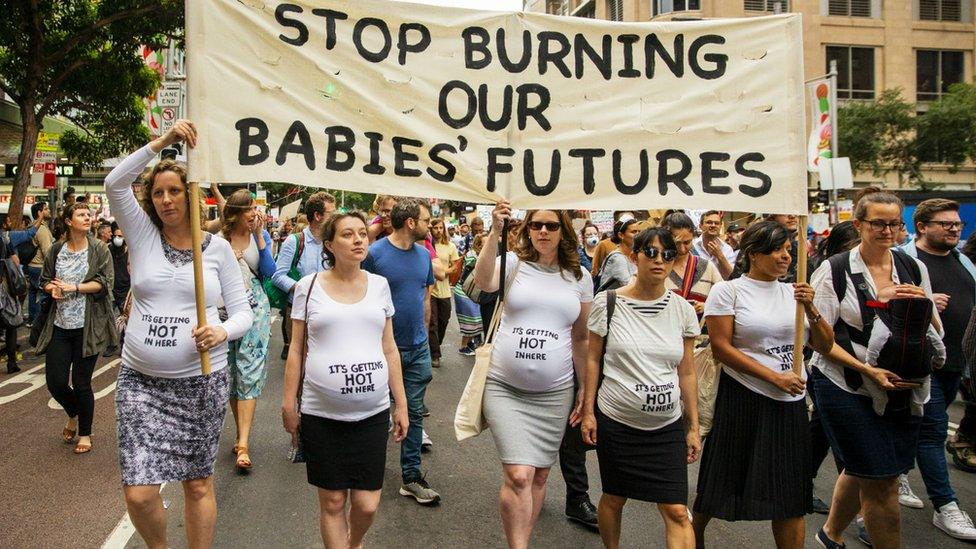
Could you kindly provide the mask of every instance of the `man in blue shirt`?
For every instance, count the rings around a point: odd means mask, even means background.
[[[429,308],[431,287],[434,283],[434,275],[430,252],[417,242],[426,239],[432,214],[426,204],[412,198],[398,201],[391,212],[392,234],[373,243],[363,264],[365,270],[385,277],[389,284],[395,311],[393,322],[394,336],[399,350],[410,423],[407,435],[401,446],[401,459],[402,485],[399,491],[401,495],[412,497],[420,504],[435,504],[441,499],[421,475],[421,459],[424,399],[427,386],[433,377],[427,330],[430,312]]]
[[[296,264],[300,278],[329,268],[323,263],[321,235],[321,228],[336,210],[336,200],[331,194],[323,191],[314,194],[307,199],[304,206],[304,212],[310,224],[300,233],[290,235],[283,241],[276,260],[276,270],[272,276],[273,284],[288,294],[289,305],[283,310],[282,329],[284,345],[281,357],[283,361],[287,359],[291,337],[291,304],[293,297],[293,291],[296,281],[289,276],[298,246],[299,238],[303,239],[303,246]]]

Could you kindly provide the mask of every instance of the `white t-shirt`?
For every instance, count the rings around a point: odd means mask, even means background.
[[[598,394],[598,404],[602,412],[612,419],[636,429],[655,430],[666,426],[681,418],[680,388],[677,368],[684,356],[684,338],[695,337],[701,333],[694,307],[673,292],[667,290],[661,298],[651,301],[643,301],[617,296],[604,358],[604,379]],[[601,292],[595,297],[587,325],[591,332],[607,337],[606,310],[607,292]]]
[[[508,290],[506,294],[504,310],[492,349],[489,377],[527,392],[541,392],[553,390],[573,381],[572,326],[579,317],[582,303],[593,301],[591,276],[584,269],[580,280],[576,280],[573,274],[519,260],[514,253],[508,252],[506,277]]]
[[[122,354],[122,363],[144,374],[166,378],[194,377],[201,374],[200,360],[191,331],[196,324],[195,289],[192,261],[177,267],[165,257],[161,233],[138,203],[130,185],[155,156],[147,145],[122,161],[106,178],[105,183],[113,214],[127,237],[133,304],[126,328],[126,340]],[[207,325],[220,325],[227,331],[229,341],[241,338],[252,325],[253,314],[245,296],[245,288],[236,257],[229,243],[219,238],[211,238],[202,255]],[[226,342],[210,350],[211,368],[215,372],[226,367],[228,347]],[[221,323],[217,308],[221,302],[227,307],[228,319]]]
[[[793,285],[776,281],[769,282],[756,280],[745,276],[717,284],[709,294],[705,304],[705,316],[735,316],[732,340],[733,346],[763,366],[777,373],[788,372],[793,368],[796,300],[795,302]],[[793,396],[770,383],[728,367],[723,370],[750,390],[776,400],[788,402],[803,400],[805,393]],[[806,377],[806,370],[801,368],[801,376]],[[810,336],[807,328],[804,341]]]
[[[354,304],[341,303],[331,298],[321,286],[321,280],[317,280],[308,299],[308,347],[301,407],[302,413],[343,421],[354,422],[373,416],[389,408],[388,366],[383,350],[383,335],[387,319],[395,314],[388,282],[381,276],[366,272],[368,278],[365,296]],[[305,276],[296,284],[291,319],[305,321],[305,302],[315,274]]]

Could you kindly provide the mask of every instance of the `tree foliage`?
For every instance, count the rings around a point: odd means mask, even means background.
[[[183,0],[7,0],[0,22],[0,89],[12,98],[19,108],[23,127],[19,169],[11,198],[10,217],[19,221],[41,123],[45,117],[59,115],[71,120],[82,131],[66,133],[62,139],[62,147],[76,162],[99,165],[104,158],[117,156],[149,140],[148,130],[143,126],[144,110],[142,98],[151,95],[159,85],[159,76],[146,67],[137,55],[140,44],[160,48],[183,27]]]
[[[940,99],[929,104],[925,114],[916,114],[917,104],[904,100],[901,89],[884,90],[874,102],[848,102],[838,107],[838,136],[840,155],[849,157],[853,171],[871,171],[877,178],[892,171],[897,174],[901,185],[914,185],[923,190],[929,190],[939,185],[925,179],[923,168],[927,162],[938,162],[948,166],[949,171],[955,171],[966,162],[976,160],[976,88],[971,84],[956,84]]]

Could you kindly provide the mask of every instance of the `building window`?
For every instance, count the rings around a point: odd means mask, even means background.
[[[838,99],[871,99],[875,98],[874,48],[868,47],[844,46],[826,46],[826,58],[828,68],[832,61],[836,61],[838,74],[837,79],[837,93]]]
[[[696,11],[701,9],[701,0],[652,0],[653,14],[655,16],[668,13],[682,11]]]
[[[593,19],[596,18],[596,2],[593,0],[584,0],[583,4],[577,7],[575,13],[572,14],[578,17],[585,17],[589,19]]]
[[[933,21],[952,21],[957,22],[962,21],[962,4],[961,0],[918,0],[918,17],[920,20]]]
[[[553,14],[563,16],[569,15],[570,9],[570,0],[559,0]]]
[[[607,0],[607,15],[609,20],[614,21],[623,21],[623,0]]]
[[[871,8],[872,0],[828,0],[827,6],[828,8],[828,15],[833,16],[860,17],[873,17]]]
[[[744,7],[746,11],[765,12],[789,12],[789,0],[744,0]]]
[[[925,50],[917,50],[917,74],[916,95],[917,101],[927,101],[936,100],[948,91],[949,87],[953,84],[962,82],[964,74],[964,59],[963,52],[959,51]]]

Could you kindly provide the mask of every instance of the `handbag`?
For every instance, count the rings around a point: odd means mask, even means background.
[[[269,300],[270,308],[282,310],[289,304],[288,294],[275,285],[272,278],[265,279],[262,283],[265,292]],[[302,278],[297,265],[304,251],[304,237],[302,232],[295,235],[297,245],[296,252],[292,260],[287,276],[293,280],[297,281]]]
[[[714,411],[723,364],[714,357],[710,343],[705,345],[697,347],[694,352],[694,357],[698,382],[698,401],[697,401],[700,436],[704,438],[709,433],[714,421]],[[737,294],[734,283],[731,283],[733,290],[733,313],[737,299]],[[701,321],[702,326],[705,321],[704,315]]]
[[[317,282],[317,277],[318,273],[315,273],[305,299],[303,341],[302,345],[300,375],[297,396],[297,410],[300,417],[307,354],[308,332],[308,305],[310,296]],[[300,428],[296,437],[296,443],[289,455],[289,458],[292,463],[302,463],[306,462]]]
[[[494,338],[504,309],[507,249],[507,236],[508,228],[506,223],[501,240],[502,246],[501,254],[498,300],[485,339],[484,344],[477,348],[475,355],[475,362],[457,406],[454,420],[455,438],[460,441],[479,435],[487,426],[483,411],[484,391],[489,370]],[[516,277],[518,264],[516,264]],[[469,278],[474,278],[472,273]]]

